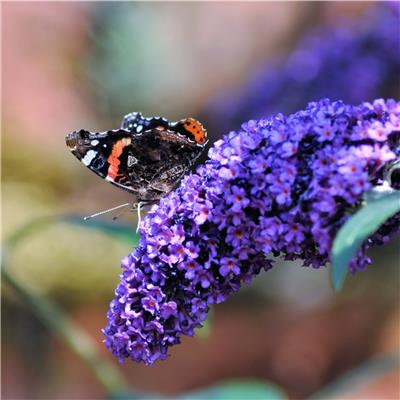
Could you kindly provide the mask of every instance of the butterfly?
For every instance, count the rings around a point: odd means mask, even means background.
[[[208,141],[207,132],[201,123],[193,118],[186,118],[173,123],[162,117],[145,118],[140,112],[133,112],[123,118],[121,128],[104,132],[94,133],[82,129],[71,133],[66,136],[66,144],[74,156],[97,175],[133,195],[132,208],[157,203],[160,199],[171,191],[194,164],[203,151]],[[105,211],[114,210],[122,205]]]

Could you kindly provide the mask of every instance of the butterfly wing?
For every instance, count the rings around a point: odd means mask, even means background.
[[[114,185],[135,195],[139,201],[156,201],[173,189],[182,177],[190,168],[201,153],[206,143],[206,132],[199,122],[191,118],[173,123],[162,117],[144,118],[141,113],[131,113],[124,117],[121,129],[114,130],[101,133],[93,133],[83,130],[73,132],[66,137],[66,142],[72,153],[91,170]]]
[[[123,167],[122,157],[126,147],[131,145],[133,138],[132,134],[126,130],[121,129],[99,133],[93,133],[83,130],[71,132],[66,138],[66,144],[74,155],[85,165],[95,173],[104,179],[116,184],[126,190],[134,192],[129,181],[129,177]]]
[[[170,125],[169,121],[165,118],[161,117],[155,117],[147,118],[143,117],[140,112],[132,112],[134,113],[127,114],[124,118],[122,122],[121,129],[125,129],[130,131],[134,134],[142,134],[143,132],[155,129],[161,129],[165,130],[169,129]]]

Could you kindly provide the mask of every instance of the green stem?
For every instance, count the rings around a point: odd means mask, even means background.
[[[63,312],[54,304],[48,300],[37,295],[24,286],[3,267],[2,274],[4,281],[14,289],[24,303],[29,305],[41,320],[48,328],[57,333],[67,346],[83,360],[94,374],[102,385],[106,388],[108,392],[114,393],[129,392],[124,379],[116,367],[103,358],[98,352],[94,343],[90,336],[83,330],[63,315]]]
[[[62,222],[63,220],[75,222],[76,218],[59,216],[59,217],[49,216],[51,217],[41,217],[28,223],[20,228],[9,237],[3,249],[2,270],[2,277],[7,284],[14,289],[24,304],[28,304],[33,310],[41,321],[51,330],[57,333],[66,345],[85,362],[88,367],[109,393],[128,393],[128,387],[123,377],[115,366],[100,355],[92,338],[83,330],[77,325],[67,318],[62,310],[49,300],[38,295],[22,284],[14,277],[6,267],[8,264],[8,258],[20,242],[27,237],[41,229],[57,222]]]

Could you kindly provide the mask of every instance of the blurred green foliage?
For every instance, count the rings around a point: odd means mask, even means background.
[[[59,156],[59,149],[57,148],[43,146],[38,143],[37,146],[33,146],[29,143],[24,143],[11,131],[3,128],[2,137],[2,171],[3,183],[17,183],[24,184],[28,191],[34,190],[39,201],[37,207],[41,204],[48,206],[51,202],[56,203],[56,197],[68,194],[74,186],[74,168],[66,168]],[[18,194],[19,199],[25,202],[30,200],[31,193],[22,194],[22,185]],[[28,211],[29,204],[23,203],[18,211],[23,214]],[[3,186],[2,191],[5,202],[9,194],[8,188]],[[64,139],[62,136],[60,144],[64,147]],[[5,217],[10,216],[6,212]],[[34,209],[29,212],[35,212]]]
[[[227,381],[215,386],[198,391],[189,393],[178,398],[184,400],[282,400],[288,397],[275,385],[266,382],[256,381],[243,381],[237,380],[235,381]]]
[[[176,54],[179,44],[179,38],[175,33],[175,26],[166,22],[173,11],[173,6],[166,4],[151,4],[124,2],[99,4],[93,10],[92,28],[91,33],[92,45],[84,67],[84,72],[86,79],[96,98],[95,106],[99,114],[105,116],[119,124],[123,115],[134,110],[144,111],[147,115],[158,115],[162,113],[175,111],[176,104],[170,101],[172,93],[179,93],[182,88],[182,96],[187,96],[183,90],[185,86],[185,70],[175,63],[175,58],[171,58],[171,54]],[[179,72],[179,79],[175,76]]]
[[[119,267],[120,259],[127,254],[134,243],[129,244],[125,241],[121,241],[120,237],[113,239],[101,229],[95,231],[65,223],[61,223],[38,230],[30,235],[29,239],[21,242],[9,260],[9,268],[17,278],[22,280],[27,286],[43,294],[51,295],[58,300],[67,305],[85,304],[101,300],[110,299],[121,271]],[[56,198],[48,192],[33,184],[9,183],[3,185],[3,212],[5,217],[3,223],[4,240],[6,240],[19,228],[37,218],[45,216],[55,216],[59,211]],[[135,228],[132,223],[132,238]],[[24,199],[22,207],[21,199]],[[119,222],[115,222],[116,228]]]

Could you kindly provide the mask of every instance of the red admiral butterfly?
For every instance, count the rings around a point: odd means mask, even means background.
[[[141,113],[135,112],[125,116],[120,129],[97,133],[92,133],[84,130],[74,131],[66,136],[66,144],[74,155],[91,170],[114,185],[131,193],[135,196],[133,204],[146,205],[155,203],[162,197],[172,190],[201,154],[207,142],[207,133],[201,123],[191,117],[175,122],[170,122],[166,119],[160,117],[144,118]]]

